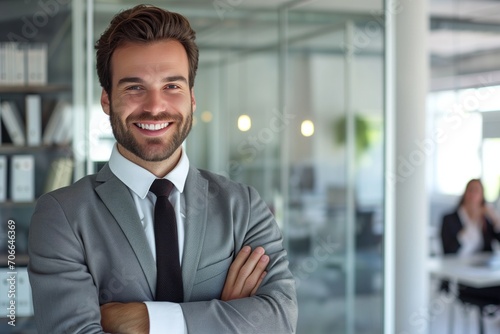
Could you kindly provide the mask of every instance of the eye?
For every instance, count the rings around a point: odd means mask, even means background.
[[[164,87],[166,87],[166,89],[178,89],[179,87],[178,85],[174,84],[168,84]]]
[[[126,87],[126,90],[133,91],[141,90],[142,88],[141,86],[137,85],[132,85],[134,86],[130,86]]]

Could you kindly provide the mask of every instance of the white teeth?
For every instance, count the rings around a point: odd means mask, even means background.
[[[141,128],[141,129],[152,130],[150,131],[156,130],[154,131],[162,129],[168,126],[169,124],[170,123],[155,124],[151,124],[137,123],[137,126]]]

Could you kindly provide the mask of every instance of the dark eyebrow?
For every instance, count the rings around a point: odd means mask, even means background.
[[[117,84],[119,86],[126,83],[144,83],[143,79],[139,77],[124,77],[119,80]],[[161,81],[166,82],[174,82],[181,81],[185,83],[189,83],[185,77],[181,75],[176,75],[178,76],[172,76],[166,77]]]
[[[170,76],[163,79],[162,81],[167,82],[172,82],[181,81],[185,83],[188,83],[188,81],[185,77],[181,75],[176,75],[178,76]]]
[[[120,79],[117,84],[119,87],[121,84],[130,83],[142,83],[144,82],[141,78],[137,77],[125,77],[121,79]]]

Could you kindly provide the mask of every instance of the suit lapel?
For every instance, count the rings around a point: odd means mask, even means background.
[[[104,182],[96,187],[96,191],[119,225],[129,242],[136,255],[146,277],[152,296],[155,297],[156,275],[156,266],[150,249],[139,217],[135,208],[135,204],[132,197],[129,192],[128,188],[111,172],[107,164],[98,174],[97,181]]]
[[[206,227],[208,200],[208,181],[202,178],[198,170],[190,168],[186,182],[185,189],[186,218],[185,223],[185,238],[182,265],[182,272],[184,292],[184,300],[189,302],[203,245]]]

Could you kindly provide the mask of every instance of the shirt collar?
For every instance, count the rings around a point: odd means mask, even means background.
[[[109,166],[111,170],[124,184],[141,198],[144,199],[148,194],[150,186],[156,178],[156,176],[142,167],[132,162],[121,155],[117,148],[115,143],[109,161]],[[164,177],[172,182],[177,190],[181,193],[183,192],[189,169],[189,160],[183,148],[181,151],[181,158],[173,170]]]

